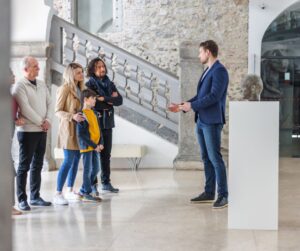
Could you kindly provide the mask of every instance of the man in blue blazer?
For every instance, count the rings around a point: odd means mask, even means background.
[[[206,180],[205,185],[204,192],[190,201],[194,203],[213,203],[213,208],[222,208],[227,207],[228,201],[228,194],[226,172],[225,165],[221,153],[221,133],[225,120],[226,97],[229,79],[227,69],[217,60],[218,52],[218,46],[214,41],[208,40],[200,44],[199,51],[199,58],[201,63],[208,66],[207,67],[200,78],[197,89],[197,95],[191,99],[179,106],[180,110],[187,112],[191,110],[195,111],[195,123],[197,124],[196,131],[201,150],[201,155],[204,165],[205,176]],[[218,186],[218,197],[215,202],[215,192],[216,182]]]

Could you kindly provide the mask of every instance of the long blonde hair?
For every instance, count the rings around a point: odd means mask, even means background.
[[[83,72],[83,68],[80,64],[73,62],[66,67],[64,72],[63,75],[63,83],[64,85],[68,85],[76,90],[76,86],[77,86],[74,80],[74,70],[78,68],[81,68]],[[85,89],[84,80],[83,81],[79,81],[78,86],[81,91],[84,89]]]

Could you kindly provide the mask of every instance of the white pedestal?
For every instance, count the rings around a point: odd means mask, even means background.
[[[229,194],[228,217],[228,229],[247,229],[278,230],[278,172],[279,150],[279,102],[246,102],[230,102],[229,109]]]

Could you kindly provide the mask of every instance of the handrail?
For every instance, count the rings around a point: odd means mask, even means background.
[[[162,125],[176,132],[178,131],[178,114],[171,113],[166,109],[171,102],[179,102],[179,81],[177,77],[138,57],[78,27],[54,15],[52,19],[49,40],[54,44],[54,48],[51,52],[51,56],[53,63],[51,68],[61,73],[63,67],[58,67],[58,65],[64,66],[71,62],[75,61],[81,64],[85,67],[90,59],[101,56],[105,61],[108,69],[108,75],[114,81],[124,98],[124,105],[148,117]]]

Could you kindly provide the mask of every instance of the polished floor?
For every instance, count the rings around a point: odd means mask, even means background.
[[[47,208],[35,208],[29,213],[13,217],[14,250],[21,251],[58,251],[62,250],[75,251],[204,251],[267,251],[271,250],[290,251],[300,251],[300,159],[280,159],[280,192],[279,231],[273,231],[227,230],[227,209],[221,210],[212,210],[210,205],[197,205],[189,203],[189,199],[200,191],[203,184],[203,173],[199,171],[149,170],[140,170],[135,173],[129,170],[113,170],[112,175],[113,183],[122,190],[118,195],[106,194],[102,196],[103,200],[100,204],[90,203],[74,203],[67,206],[54,206]],[[57,172],[43,173],[42,196],[46,199],[51,200],[54,193]],[[77,186],[80,186],[81,172],[77,179]]]

